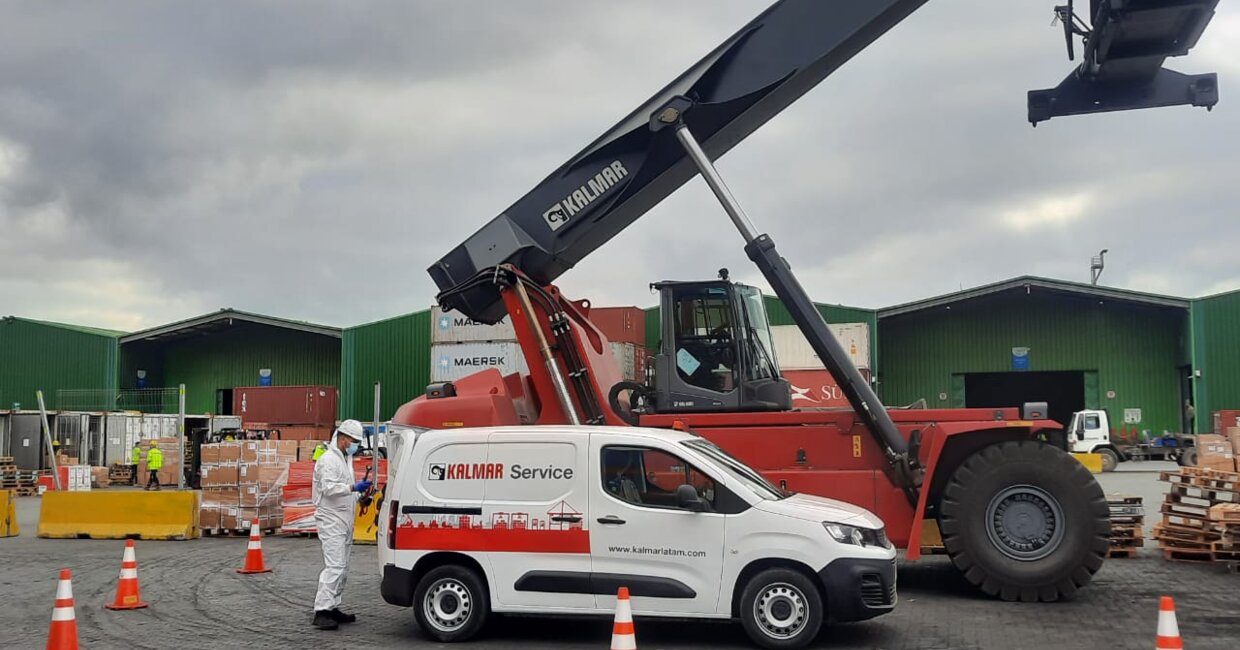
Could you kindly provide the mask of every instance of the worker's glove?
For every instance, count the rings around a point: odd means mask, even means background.
[[[365,492],[373,485],[372,481],[368,480],[362,480],[354,484],[353,489],[356,492]]]

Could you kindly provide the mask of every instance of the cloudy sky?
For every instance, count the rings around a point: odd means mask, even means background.
[[[387,2],[0,2],[0,313],[134,330],[226,307],[345,326],[426,308],[436,292],[424,269],[767,6],[765,2],[509,2],[464,0]],[[1219,72],[1222,100],[1213,112],[1186,107],[1052,120],[1032,130],[1025,119],[1025,91],[1055,86],[1071,69],[1048,0],[940,0],[929,3],[720,160],[719,168],[759,228],[771,233],[815,300],[878,308],[1029,273],[1086,282],[1090,255],[1108,247],[1105,285],[1192,296],[1240,288],[1240,39],[1240,9],[1226,2],[1192,54],[1168,63],[1180,72]],[[735,234],[702,181],[695,179],[559,281],[566,293],[602,304],[654,304],[646,286],[652,280],[709,278],[726,265],[737,279],[760,283]]]

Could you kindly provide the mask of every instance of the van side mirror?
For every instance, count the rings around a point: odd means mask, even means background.
[[[676,491],[676,495],[677,507],[694,512],[704,512],[706,509],[706,505],[701,499],[692,485],[686,484],[681,484]]]

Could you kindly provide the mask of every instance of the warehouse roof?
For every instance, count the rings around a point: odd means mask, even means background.
[[[221,330],[231,326],[237,321],[246,322],[311,333],[337,338],[342,338],[340,328],[240,311],[229,308],[223,308],[216,312],[128,334],[119,338],[122,344],[140,341],[151,341],[171,339],[197,333],[205,333]]]
[[[1187,299],[1170,296],[1032,276],[1021,276],[1015,278],[948,294],[880,309],[877,314],[880,319],[953,304],[1007,291],[1023,289],[1027,291],[1037,290],[1056,294],[1172,308],[1187,309],[1191,302]]]
[[[19,321],[52,327],[88,334],[110,337],[116,337],[123,336],[126,332],[57,322],[32,319],[13,316],[7,316],[0,320],[7,321]]]

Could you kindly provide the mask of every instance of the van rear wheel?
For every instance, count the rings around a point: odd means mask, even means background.
[[[790,569],[774,568],[757,573],[745,586],[739,602],[739,613],[742,625],[752,641],[763,648],[774,649],[792,649],[803,648],[814,640],[820,630],[824,616],[823,600],[814,583],[801,573]]]
[[[415,617],[420,627],[429,637],[440,642],[456,642],[469,640],[483,628],[490,613],[488,592],[482,579],[471,569],[457,565],[446,565],[430,570],[419,580],[414,593],[414,607]]]

